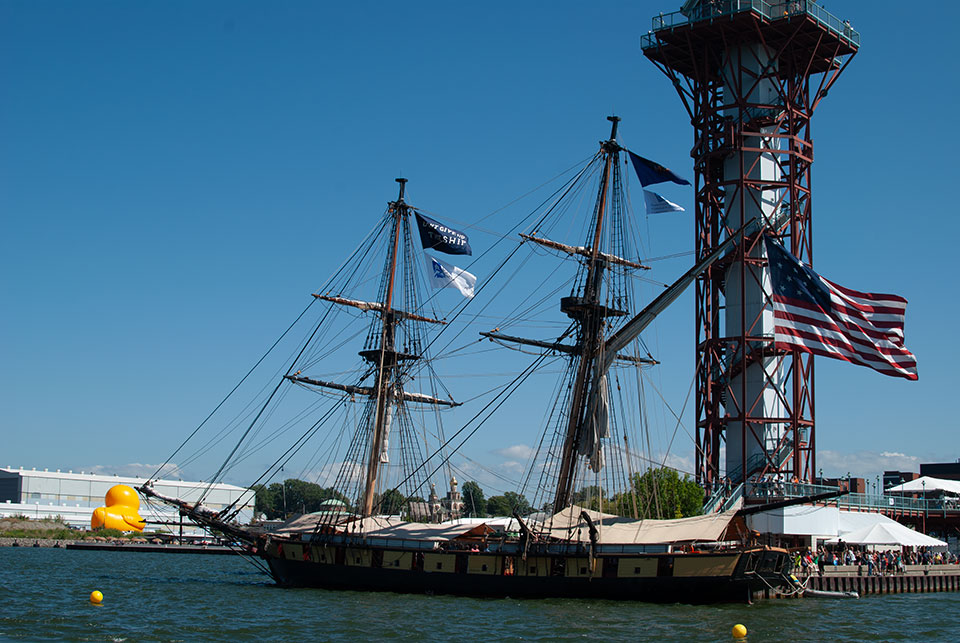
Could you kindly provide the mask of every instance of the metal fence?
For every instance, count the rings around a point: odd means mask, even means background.
[[[960,499],[952,498],[917,498],[895,494],[877,493],[851,493],[828,501],[836,504],[840,507],[854,510],[929,513],[960,512]],[[837,491],[837,487],[818,485],[765,481],[748,483],[747,493],[750,497],[766,500],[788,499]]]
[[[860,35],[846,20],[842,20],[811,0],[779,0],[775,1],[755,0],[714,0],[703,2],[684,13],[680,11],[660,14],[652,18],[652,32],[641,37],[641,49],[657,45],[653,32],[673,29],[677,27],[698,22],[723,20],[739,13],[752,11],[771,21],[788,18],[799,15],[809,16],[832,32],[857,47],[860,45]]]

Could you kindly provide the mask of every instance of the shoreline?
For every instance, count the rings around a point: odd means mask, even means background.
[[[150,553],[181,554],[185,553],[227,555],[237,554],[236,550],[220,545],[200,545],[165,543],[160,544],[122,541],[123,540],[94,541],[90,539],[62,539],[18,538],[0,537],[0,547],[23,548],[53,548],[75,550],[102,551],[118,551]]]
[[[64,539],[54,539],[13,537],[0,537],[0,547],[35,547],[58,548],[65,548],[67,544],[80,543],[84,540]]]

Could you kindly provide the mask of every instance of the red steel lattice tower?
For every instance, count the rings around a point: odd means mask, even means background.
[[[696,396],[697,481],[711,491],[725,480],[735,485],[757,479],[812,482],[815,470],[814,369],[812,355],[775,348],[769,274],[762,239],[764,233],[779,239],[793,254],[812,266],[812,182],[813,143],[810,124],[814,112],[859,48],[859,33],[811,1],[688,0],[679,12],[654,17],[652,30],[642,38],[643,53],[671,80],[689,114],[694,130],[695,212],[696,256],[701,258],[751,220],[759,224],[737,248],[702,274],[696,282]],[[726,471],[720,471],[721,442],[725,443]]]

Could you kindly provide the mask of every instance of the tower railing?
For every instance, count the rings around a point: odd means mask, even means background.
[[[829,500],[824,504],[834,504],[843,509],[865,511],[921,514],[925,512],[932,513],[953,513],[960,512],[960,499],[952,498],[919,498],[883,493],[850,493],[835,499]],[[747,492],[753,498],[768,501],[809,496],[837,490],[837,487],[799,483],[783,483],[772,481],[749,482]]]
[[[806,15],[856,47],[860,46],[860,33],[854,30],[848,21],[842,20],[811,0],[780,0],[776,1],[754,0],[707,0],[691,8],[668,13],[662,13],[652,18],[652,32],[670,30],[698,22],[724,20],[740,13],[753,12],[768,20],[773,21],[792,18],[798,15]],[[656,45],[653,32],[641,36],[641,48],[645,49]]]

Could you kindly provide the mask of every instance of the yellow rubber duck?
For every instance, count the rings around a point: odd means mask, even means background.
[[[116,529],[122,531],[135,531],[142,532],[145,526],[145,522],[139,515],[139,498],[135,490],[129,486],[120,484],[110,488],[105,496],[105,507],[96,508],[92,514],[91,525],[92,529],[105,528]]]

